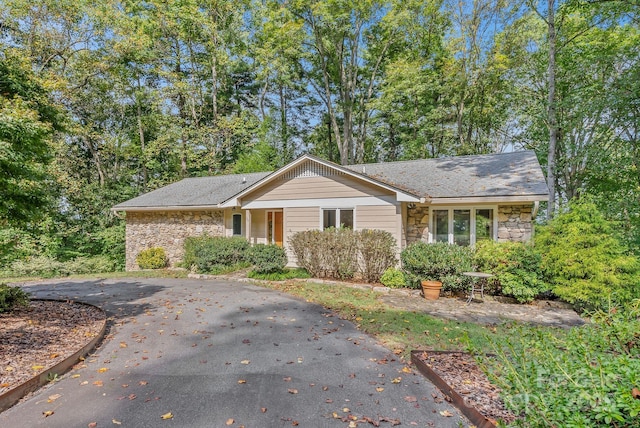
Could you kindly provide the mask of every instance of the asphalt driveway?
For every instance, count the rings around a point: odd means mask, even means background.
[[[468,426],[468,421],[442,398],[442,394],[427,380],[398,361],[394,354],[324,308],[274,291],[247,284],[224,281],[181,279],[108,280],[51,282],[24,286],[34,297],[80,300],[106,309],[109,319],[108,337],[86,360],[84,364],[0,415],[1,427],[171,427],[322,427],[373,426],[368,419],[386,426],[451,427]],[[52,416],[44,417],[45,411],[53,411]],[[170,412],[172,419],[161,419]],[[47,399],[59,395],[53,402]]]

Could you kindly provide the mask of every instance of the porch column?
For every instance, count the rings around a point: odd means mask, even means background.
[[[247,209],[246,211],[245,220],[246,225],[245,226],[245,231],[246,239],[250,242],[248,243],[252,243],[251,238],[251,233],[252,215],[251,210]]]

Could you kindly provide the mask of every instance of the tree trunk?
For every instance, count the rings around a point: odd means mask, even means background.
[[[555,10],[554,12],[555,0],[547,0],[548,13],[547,17],[549,50],[548,73],[548,123],[550,136],[549,141],[547,171],[547,179],[549,191],[547,214],[549,218],[553,218],[556,202],[556,148],[558,132],[557,116],[556,111],[556,43]]]

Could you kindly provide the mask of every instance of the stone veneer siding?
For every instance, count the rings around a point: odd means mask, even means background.
[[[500,205],[497,210],[498,220],[498,229],[497,233],[499,242],[510,241],[517,241],[522,242],[529,241],[532,237],[532,209],[531,205]],[[429,205],[417,205],[413,208],[407,208],[407,245],[417,241],[429,242]]]
[[[531,205],[524,205],[520,206],[498,206],[498,242],[510,241],[525,242],[531,240],[533,230],[532,221],[532,209]]]
[[[220,210],[210,211],[165,211],[143,212],[127,212],[126,217],[126,271],[139,270],[135,260],[140,251],[153,247],[162,247],[166,252],[169,262],[169,266],[174,266],[181,261],[184,253],[183,246],[185,237],[201,235],[205,233],[211,236],[224,236],[224,212]]]
[[[407,208],[407,222],[406,229],[407,233],[406,240],[407,246],[414,242],[421,241],[428,242],[429,238],[429,206],[425,205],[417,205],[413,208]]]

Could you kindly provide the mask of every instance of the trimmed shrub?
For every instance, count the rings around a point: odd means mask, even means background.
[[[639,295],[640,285],[640,264],[637,258],[628,255],[629,251],[617,234],[613,223],[606,220],[593,203],[588,200],[583,200],[571,204],[567,212],[559,214],[545,226],[538,228],[536,236],[536,249],[542,257],[542,266],[543,272],[554,294],[566,301],[582,308],[602,308],[607,306],[610,299],[624,303]]]
[[[295,233],[291,238],[290,242],[292,250],[296,256],[299,265],[305,269],[314,277],[320,278],[325,277],[344,279],[352,278],[357,271],[358,265],[356,236],[354,230],[343,228],[330,228],[323,231],[317,230],[310,230]]]
[[[360,265],[360,271],[364,280],[372,283],[379,282],[382,275],[390,266],[395,266],[397,262],[396,255],[396,241],[392,234],[386,231],[378,230],[369,230],[365,229],[360,231],[356,232]]]
[[[25,307],[29,305],[29,294],[20,288],[18,287],[10,287],[4,284],[0,284],[0,313],[8,312],[12,310],[18,306],[23,306]]]
[[[406,283],[405,275],[401,270],[394,268],[387,268],[380,279],[381,283],[386,286],[392,288],[401,288],[405,287]]]
[[[441,281],[443,285],[443,291],[460,291],[467,286],[468,280],[462,276],[462,272],[472,271],[472,264],[473,250],[469,247],[465,247],[443,243],[435,243],[431,244],[420,241],[411,244],[402,251],[401,258],[408,286],[412,288],[420,288],[420,281],[425,280]]]
[[[497,286],[496,291],[504,295],[514,297],[519,303],[526,303],[531,301],[540,294],[549,290],[549,286],[543,279],[541,268],[541,255],[537,253],[532,245],[518,242],[509,242],[499,243],[492,241],[483,241],[476,243],[474,261],[479,271],[492,273],[496,276],[489,281]]]
[[[163,268],[167,266],[167,259],[166,254],[163,248],[159,247],[153,247],[142,251],[138,254],[136,258],[136,262],[141,269],[159,269]]]
[[[190,269],[203,273],[208,273],[217,270],[222,267],[227,267],[237,265],[247,261],[247,257],[249,248],[249,244],[247,240],[241,237],[211,237],[204,235],[199,237],[190,237],[186,239],[184,244],[185,254],[183,260],[183,266]]]
[[[261,274],[275,273],[283,271],[288,262],[287,256],[284,249],[276,245],[257,244],[250,248],[248,260],[254,267],[254,271]]]
[[[294,233],[290,239],[291,248],[297,259],[297,264],[305,269],[314,277],[325,277],[341,279],[350,279],[360,274],[364,280],[371,282],[378,282],[384,270],[396,264],[395,251],[395,241],[392,235],[387,232],[378,230],[368,230],[356,231],[346,228],[330,228],[323,231],[317,230],[311,230]]]

